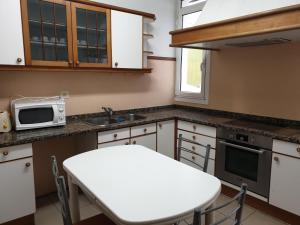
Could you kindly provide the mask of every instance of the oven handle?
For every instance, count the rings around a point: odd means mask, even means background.
[[[219,143],[224,145],[237,148],[243,150],[259,154],[261,155],[264,154],[265,150],[259,150],[255,149],[242,146],[230,143],[228,143],[224,141],[219,141]]]

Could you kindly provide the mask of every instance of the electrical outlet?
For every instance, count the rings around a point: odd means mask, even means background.
[[[69,98],[70,97],[69,92],[70,91],[61,91],[60,94],[60,96],[64,98],[65,99]]]

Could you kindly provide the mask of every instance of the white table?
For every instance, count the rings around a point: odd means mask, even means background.
[[[118,146],[87,152],[70,158],[64,161],[63,166],[68,175],[70,196],[70,205],[73,222],[78,222],[80,218],[79,213],[78,194],[77,192],[78,186],[90,195],[90,196],[101,209],[103,213],[112,219],[115,223],[127,225],[136,224],[170,224],[190,215],[194,209],[199,207],[204,208],[208,207],[216,200],[220,193],[221,187],[221,183],[217,178],[162,155],[142,146],[134,145],[127,146]]]

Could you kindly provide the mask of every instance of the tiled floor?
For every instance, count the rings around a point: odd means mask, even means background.
[[[63,225],[62,219],[61,217],[59,204],[57,200],[56,195],[52,195],[38,200],[37,205],[37,211],[35,215],[35,219],[36,225]],[[242,224],[245,225],[287,225],[287,224],[279,220],[261,212],[247,205],[246,205],[244,209],[243,216],[243,220]],[[101,212],[93,205],[82,195],[80,197],[80,205],[81,219],[83,219],[96,215]],[[217,205],[221,204],[230,199],[222,194],[217,201]],[[222,210],[216,214],[216,219],[222,218],[226,212],[226,210]],[[233,220],[232,221],[228,221],[223,225],[228,225],[233,224]],[[184,221],[180,225],[187,225]],[[191,219],[186,221],[190,224]]]

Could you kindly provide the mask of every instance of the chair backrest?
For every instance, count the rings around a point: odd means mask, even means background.
[[[61,211],[64,225],[72,225],[72,222],[70,210],[69,206],[67,193],[65,180],[63,176],[59,176],[59,173],[56,158],[55,156],[52,156],[52,171],[54,176],[55,182],[57,189],[58,198],[61,205]]]
[[[234,203],[238,203],[238,206],[232,210],[225,216],[218,221],[217,221],[212,224],[205,224],[208,225],[217,225],[222,224],[226,222],[226,224],[231,224],[227,222],[233,217],[235,218],[234,223],[233,221],[232,225],[240,225],[241,223],[242,214],[246,195],[247,190],[247,186],[246,184],[242,184],[240,192],[233,198],[231,200],[224,204],[207,210],[195,209],[194,216],[193,225],[201,225],[201,216],[206,215],[206,216],[211,213],[219,210],[225,208]]]
[[[183,159],[195,165],[200,168],[203,172],[207,172],[209,159],[210,151],[211,147],[210,145],[206,145],[206,146],[202,144],[189,139],[183,138],[182,134],[180,134],[178,140],[177,157],[178,161],[182,161],[180,160]],[[197,152],[191,150],[185,147],[183,147],[183,141],[186,142],[200,146],[204,147],[205,148],[205,152],[204,155],[201,154]],[[191,160],[186,157],[182,155],[182,152],[186,152],[200,157],[204,159],[204,161],[203,163]]]

